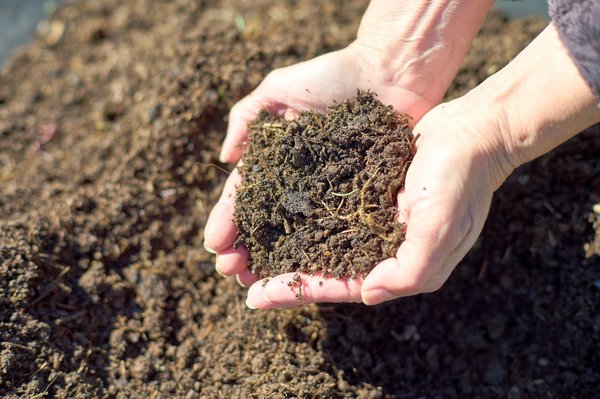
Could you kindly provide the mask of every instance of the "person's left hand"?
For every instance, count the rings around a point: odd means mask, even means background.
[[[250,286],[247,302],[249,307],[265,309],[294,306],[302,303],[325,302],[361,302],[375,304],[399,297],[434,291],[440,288],[457,264],[471,248],[481,231],[489,209],[493,192],[512,171],[513,167],[498,138],[497,126],[482,126],[480,116],[472,113],[472,107],[462,105],[461,99],[433,108],[413,129],[420,136],[415,157],[408,171],[404,191],[398,195],[398,206],[400,217],[407,225],[406,239],[399,248],[395,257],[382,261],[363,279],[340,280],[314,275],[300,274],[303,301],[299,301],[296,296],[298,288],[287,286],[296,273],[290,273],[257,282],[254,276],[240,267],[239,281]],[[227,264],[241,264],[246,255],[233,252],[219,254],[219,256],[239,257]],[[238,176],[228,182],[224,195],[232,195]],[[229,268],[227,272],[238,272]]]

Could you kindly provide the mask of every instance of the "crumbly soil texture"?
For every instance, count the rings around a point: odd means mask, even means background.
[[[597,126],[515,172],[497,192],[482,236],[440,291],[372,307],[357,305],[309,305],[278,311],[250,311],[243,306],[246,290],[214,273],[214,257],[202,250],[203,230],[210,208],[216,203],[227,175],[214,166],[226,128],[228,111],[234,103],[252,90],[270,70],[341,48],[352,41],[367,1],[324,2],[320,1],[105,0],[65,2],[41,29],[34,43],[15,52],[0,72],[0,398],[234,398],[528,398],[597,397],[600,384],[600,143]],[[507,63],[547,24],[543,21],[513,21],[492,15],[477,38],[447,96],[462,95]],[[360,197],[323,196],[337,206]],[[339,194],[348,194],[357,187],[337,188]]]
[[[329,108],[325,113],[302,111],[296,120],[290,121],[264,113],[250,125],[248,145],[240,171],[243,181],[237,190],[234,220],[239,230],[239,239],[249,251],[251,270],[263,278],[287,272],[321,272],[325,276],[346,278],[366,275],[377,262],[394,255],[404,236],[405,227],[397,221],[396,196],[403,184],[406,171],[414,154],[413,137],[408,125],[409,117],[396,114],[391,106],[385,106],[370,92],[359,91],[356,97]]]

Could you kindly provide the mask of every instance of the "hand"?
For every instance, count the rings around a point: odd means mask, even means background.
[[[231,110],[227,135],[219,158],[224,162],[235,162],[240,160],[247,137],[247,124],[263,109],[290,119],[303,109],[323,110],[335,100],[339,102],[355,95],[357,88],[374,90],[384,104],[392,104],[397,111],[411,115],[416,122],[441,99],[459,66],[493,1],[439,1],[414,4],[409,2],[392,5],[384,0],[372,0],[362,20],[356,41],[346,48],[293,66],[277,70],[268,75],[256,90],[236,104]],[[236,275],[239,282],[246,286],[256,282],[257,278],[246,267],[248,255],[245,249],[232,247],[237,235],[236,228],[232,221],[234,205],[235,187],[241,179],[235,169],[227,181],[220,199],[212,211],[205,229],[205,248],[217,254],[216,270],[224,275]],[[360,301],[361,280],[342,281],[327,279],[320,286],[315,277],[304,276],[303,295],[306,301]],[[261,301],[263,286],[255,283],[249,292],[248,306],[271,307],[298,304],[284,300],[279,303],[275,295],[272,301]],[[313,281],[322,289],[312,292],[310,288]],[[410,237],[419,238],[415,228]],[[281,276],[270,285],[288,276]],[[409,248],[412,240],[404,247]]]
[[[502,146],[496,146],[491,137],[498,137],[493,126],[482,126],[477,120],[467,121],[459,116],[467,114],[456,101],[448,104],[443,104],[430,111],[417,125],[414,130],[419,136],[416,155],[408,171],[404,191],[398,195],[398,207],[402,221],[407,223],[406,239],[399,248],[395,257],[382,261],[362,280],[347,280],[325,279],[321,276],[301,275],[303,303],[318,302],[363,302],[367,304],[375,304],[395,298],[434,291],[440,288],[455,267],[472,246],[480,233],[487,215],[493,193],[513,169],[503,154]],[[268,308],[294,306],[300,303],[287,283],[292,280],[294,272],[269,279],[265,285],[262,280],[251,286],[247,302],[251,307]]]

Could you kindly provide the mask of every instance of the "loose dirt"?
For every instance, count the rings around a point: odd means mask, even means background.
[[[396,196],[403,184],[406,171],[414,154],[413,137],[408,127],[409,117],[396,114],[391,106],[386,107],[370,92],[358,92],[357,97],[330,108],[324,113],[309,111],[301,112],[297,120],[290,121],[264,113],[250,126],[248,147],[240,171],[243,181],[237,191],[234,219],[239,230],[239,241],[248,249],[252,271],[263,278],[289,272],[321,273],[338,278],[365,276],[377,262],[394,255],[404,236],[405,227],[397,221]]]
[[[595,397],[600,380],[600,265],[593,210],[600,201],[600,170],[598,128],[591,129],[555,151],[519,169],[497,193],[483,235],[441,291],[371,308],[359,305],[309,305],[281,311],[248,311],[243,304],[246,290],[214,273],[213,258],[202,250],[202,227],[227,175],[206,164],[215,163],[230,107],[257,84],[269,71],[343,46],[351,41],[366,5],[364,1],[329,2],[311,1],[202,1],[106,0],[101,2],[75,1],[60,9],[34,44],[15,53],[0,73],[0,396],[8,398],[250,398]],[[449,95],[460,95],[506,63],[544,27],[544,22],[508,22],[492,16],[475,43]]]

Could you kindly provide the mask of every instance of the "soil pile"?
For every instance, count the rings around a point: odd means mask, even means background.
[[[249,251],[252,271],[264,278],[288,272],[321,272],[326,276],[345,278],[366,275],[377,262],[394,255],[404,236],[404,226],[396,222],[396,195],[404,183],[405,173],[414,154],[412,134],[408,127],[408,117],[395,114],[393,108],[384,106],[372,93],[358,92],[357,97],[328,109],[326,113],[302,111],[297,120],[290,121],[264,113],[250,126],[248,147],[240,171],[243,181],[236,194],[235,221],[239,229],[239,239]]]
[[[215,163],[229,108],[270,70],[349,44],[367,3],[347,0],[342,6],[320,1],[204,1],[106,0],[101,2],[77,1],[63,7],[52,18],[47,30],[32,46],[15,54],[0,73],[0,395],[9,398],[153,398],[296,398],[517,397],[593,397],[600,380],[600,289],[595,283],[600,275],[600,263],[592,250],[586,259],[583,246],[595,236],[589,217],[600,198],[600,142],[594,129],[516,172],[498,192],[483,236],[443,289],[434,294],[405,299],[371,309],[363,306],[309,306],[277,312],[250,312],[244,306],[245,290],[213,273],[213,258],[202,250],[202,228],[227,176],[203,164]],[[482,31],[452,89],[452,95],[460,94],[511,59],[545,24],[541,22],[509,22],[494,16]]]

